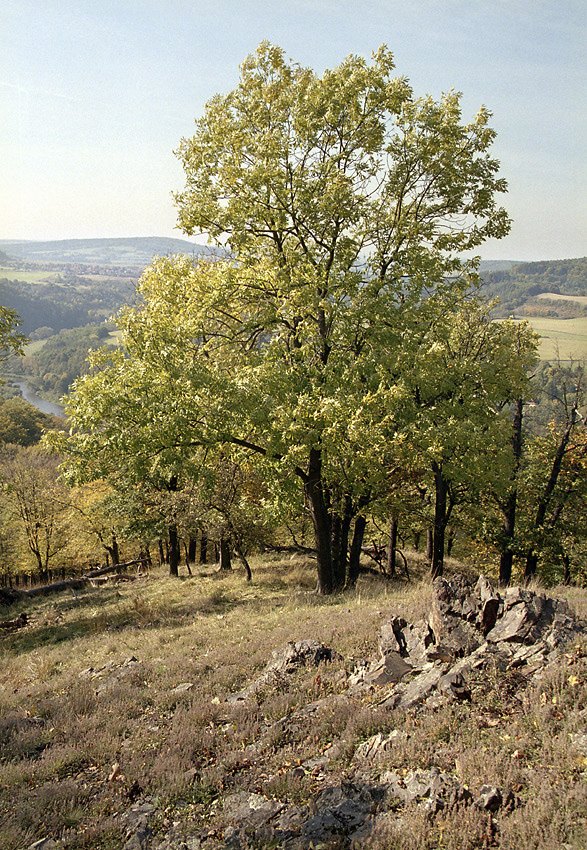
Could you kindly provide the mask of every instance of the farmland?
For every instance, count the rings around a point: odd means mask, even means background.
[[[563,360],[575,360],[587,358],[587,318],[565,319],[560,319],[548,317],[531,317],[526,318],[533,328],[541,337],[539,351],[541,359],[547,360],[559,357]]]

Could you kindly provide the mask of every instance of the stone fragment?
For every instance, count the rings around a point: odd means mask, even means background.
[[[400,681],[409,673],[413,670],[413,666],[405,661],[398,652],[389,652],[380,659],[374,661],[364,675],[363,680],[367,685],[382,685],[396,683]]]
[[[436,689],[441,676],[447,671],[447,664],[431,664],[422,672],[407,684],[402,682],[397,685],[392,693],[382,704],[391,708],[395,708],[410,709],[424,702]]]
[[[480,575],[475,588],[475,592],[480,597],[481,609],[479,617],[479,624],[484,635],[486,635],[495,625],[498,615],[501,603],[501,599],[499,595],[485,576]]]
[[[389,772],[382,775],[380,781],[387,786],[388,798],[393,797],[398,798],[405,804],[416,802],[429,802],[428,810],[434,812],[446,807],[451,807],[459,802],[469,802],[473,797],[463,785],[452,775],[440,772],[436,767],[423,771],[413,771],[401,778],[397,773]]]
[[[281,677],[290,675],[301,667],[316,666],[323,662],[332,661],[337,654],[320,642],[308,639],[296,642],[289,642],[284,649],[272,652],[272,658],[261,675],[245,689],[229,697],[227,702],[234,703],[243,702],[251,698],[264,687],[277,685]]]
[[[433,596],[429,624],[433,632],[436,645],[441,647],[455,659],[473,651],[482,643],[482,636],[476,626],[479,613],[478,600],[469,582],[462,576],[457,575],[449,580],[441,577],[436,579],[433,584]]]
[[[171,692],[173,694],[179,694],[184,693],[190,690],[194,687],[194,684],[190,682],[181,683],[172,689]]]
[[[483,785],[480,789],[478,798],[475,800],[475,804],[478,808],[495,813],[502,807],[503,799],[500,789],[495,786]]]
[[[366,741],[359,745],[355,752],[354,759],[372,761],[378,758],[383,754],[392,750],[397,743],[406,741],[408,737],[406,731],[396,729],[387,735],[379,733],[371,737]]]
[[[234,824],[244,823],[256,826],[267,823],[277,814],[283,810],[285,804],[271,800],[262,795],[243,791],[227,796],[224,801],[223,811],[227,820]]]
[[[451,699],[464,700],[471,700],[471,692],[461,672],[451,670],[439,678],[438,685],[438,690],[440,691]]]

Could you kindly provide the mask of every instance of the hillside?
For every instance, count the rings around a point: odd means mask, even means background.
[[[573,318],[587,314],[584,304],[559,298],[548,301],[546,294],[587,297],[587,257],[573,259],[519,263],[508,269],[481,270],[484,294],[490,298],[499,298],[499,304],[496,308],[495,315],[502,318],[511,315],[522,316],[542,316],[549,315],[560,318]]]
[[[0,240],[0,250],[9,256],[31,262],[82,263],[86,264],[143,267],[150,263],[154,255],[163,256],[176,253],[197,254],[211,253],[211,249],[184,239],[157,237],[138,237],[134,238],[113,238],[60,240],[39,242],[33,241],[14,241]]]
[[[496,623],[502,639],[487,656],[491,637],[471,656],[460,657],[460,645],[472,631],[473,613],[444,593],[452,586],[363,575],[357,590],[326,599],[313,594],[314,567],[301,559],[280,561],[267,558],[253,562],[254,580],[245,586],[239,573],[218,574],[212,566],[172,581],[155,567],[147,574],[115,577],[113,581],[19,602],[1,610],[0,719],[2,848],[16,850],[37,846],[57,850],[284,850],[389,850],[487,850],[548,850],[585,847],[587,739],[585,725],[587,647],[570,614],[585,614],[585,591],[564,588],[572,607],[514,587],[507,591],[511,614]],[[547,612],[556,613],[556,626],[543,616],[528,640],[515,637],[540,599]],[[435,633],[447,626],[442,645],[430,644],[426,661],[417,662],[429,615]],[[549,641],[566,630],[567,641],[554,658]],[[408,640],[400,657],[393,641]],[[410,557],[411,577],[419,565]],[[499,653],[515,658],[508,666]],[[455,575],[452,587],[465,587]]]

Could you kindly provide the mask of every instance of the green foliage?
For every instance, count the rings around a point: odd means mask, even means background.
[[[91,349],[99,348],[109,338],[110,330],[108,324],[103,324],[64,330],[46,340],[43,346],[33,354],[27,355],[22,367],[27,378],[27,382],[35,391],[65,394],[76,378],[86,373],[88,368],[88,356]]]
[[[44,428],[50,428],[52,424],[52,418],[42,413],[22,398],[15,397],[10,399],[0,398],[0,444],[17,444],[23,446],[29,446],[39,442]]]
[[[484,292],[491,298],[499,298],[499,303],[494,309],[494,315],[499,316],[519,315],[527,301],[542,293],[550,293],[580,296],[587,296],[587,258],[546,261],[531,263],[520,263],[507,270],[486,272],[483,273]],[[534,300],[531,315],[538,315],[536,304]]]
[[[15,310],[5,306],[0,306],[0,361],[4,360],[10,353],[21,354],[24,344],[27,340],[24,334],[18,330],[23,321]]]
[[[416,389],[428,409],[438,408],[431,386],[449,376],[439,352],[451,344],[448,317],[464,309],[465,290],[476,281],[475,262],[464,262],[459,255],[509,231],[509,219],[495,198],[507,188],[488,152],[494,137],[485,108],[469,123],[462,123],[459,94],[415,99],[405,78],[394,79],[391,53],[381,47],[370,65],[355,55],[321,77],[286,60],[281,49],[265,43],[244,64],[237,89],[210,101],[192,139],[183,140],[179,151],[186,174],[186,190],[177,196],[180,222],[187,234],[203,229],[222,244],[227,242],[237,262],[194,263],[188,258],[159,259],[145,272],[138,287],[142,302],[121,312],[122,350],[93,356],[95,371],[77,382],[68,406],[72,433],[55,441],[68,454],[71,472],[80,481],[109,475],[163,489],[170,480],[200,480],[208,452],[229,451],[229,463],[240,464],[254,456],[285,484],[282,494],[291,493],[291,480],[300,481],[315,529],[320,588],[328,593],[338,581],[347,556],[345,539],[334,555],[333,530],[350,522],[385,486],[385,477],[401,455],[401,443],[413,420]],[[513,366],[505,345],[492,370],[506,385]],[[510,329],[488,331],[486,322],[482,334],[505,338]],[[409,384],[415,368],[423,386]]]

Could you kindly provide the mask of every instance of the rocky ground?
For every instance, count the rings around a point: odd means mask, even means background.
[[[332,848],[501,847],[579,848],[587,838],[587,691],[585,687],[587,645],[584,624],[574,616],[564,600],[518,586],[499,593],[484,576],[474,583],[460,575],[434,581],[427,616],[413,622],[395,613],[381,619],[377,650],[367,657],[345,658],[340,648],[309,636],[289,642],[269,655],[266,666],[241,689],[212,699],[215,713],[209,728],[209,740],[231,740],[248,717],[251,725],[238,751],[227,746],[222,754],[210,744],[211,757],[195,759],[181,786],[198,790],[192,817],[176,807],[172,818],[165,817],[160,796],[148,793],[142,781],[131,782],[120,763],[112,763],[107,783],[125,788],[124,804],[110,815],[113,839],[98,846],[136,850],[233,850]],[[552,761],[564,758],[575,766],[565,789],[544,764],[545,793],[566,795],[564,823],[537,807],[538,765],[531,749],[540,734]],[[130,655],[124,659],[81,669],[78,675],[102,699],[128,677],[141,675],[141,662]],[[312,681],[311,701],[291,700],[282,716],[263,712],[277,693],[288,694]],[[80,846],[64,836],[48,836],[26,846],[42,850]],[[184,680],[171,689],[177,699],[188,699],[196,684]],[[500,739],[502,750],[495,751],[479,742]],[[520,844],[523,835],[536,835],[535,843]],[[519,733],[531,721],[535,736]]]

